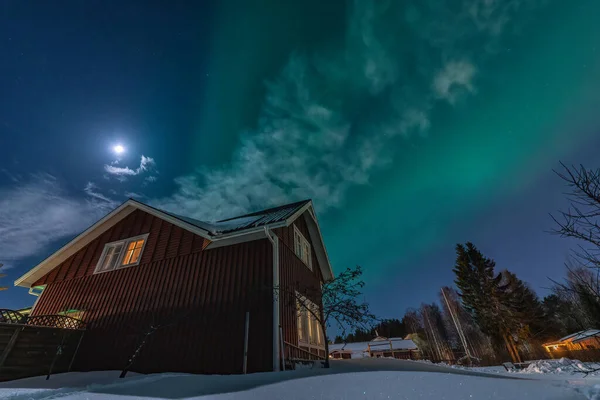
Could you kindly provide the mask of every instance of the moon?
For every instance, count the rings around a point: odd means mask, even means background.
[[[125,149],[122,145],[118,144],[113,147],[113,151],[118,154],[122,154],[125,150]]]

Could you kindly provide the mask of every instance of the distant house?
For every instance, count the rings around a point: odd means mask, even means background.
[[[413,341],[409,339],[397,338],[387,338],[379,336],[368,342],[362,342],[338,344],[331,344],[329,347],[329,357],[336,359],[349,359],[375,357],[391,357],[401,359],[419,359],[419,352],[417,347]]]
[[[562,338],[557,341],[543,344],[544,348],[550,353],[572,350],[600,349],[600,330],[590,329],[571,334]]]
[[[39,296],[30,315],[64,315],[83,320],[87,327],[73,365],[74,371],[123,369],[146,332],[158,327],[148,338],[132,370],[145,373],[170,371],[229,374],[243,372],[246,312],[249,316],[247,372],[279,370],[283,359],[325,359],[324,336],[318,323],[285,295],[276,296],[275,287],[301,291],[320,287],[323,282],[331,280],[333,275],[312,203],[308,200],[211,223],[167,212],[130,199],[16,280],[15,285],[30,288],[30,293]],[[309,299],[317,309],[322,300],[314,296]]]

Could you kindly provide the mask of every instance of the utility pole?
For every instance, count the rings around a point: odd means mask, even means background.
[[[458,318],[455,314],[453,309],[450,304],[448,300],[443,287],[442,286],[441,291],[444,299],[448,308],[449,312],[457,330],[458,335],[465,350],[467,358],[471,361],[471,356],[466,338],[464,334]]]
[[[438,343],[436,332],[435,332],[431,323],[428,316],[429,312],[429,311],[425,306],[423,309],[424,322],[429,326],[429,331],[431,332],[437,353],[440,360],[441,361],[443,361],[443,356]]]

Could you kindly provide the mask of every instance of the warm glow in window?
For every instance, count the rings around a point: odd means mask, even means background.
[[[104,272],[114,270],[119,268],[131,266],[139,264],[144,247],[148,234],[140,236],[106,244],[96,268],[95,273]]]
[[[324,346],[324,336],[321,330],[321,327],[315,315],[319,315],[319,307],[307,299],[303,298],[297,301],[298,329],[298,339],[300,345],[310,345],[320,347]]]
[[[142,240],[133,241],[128,244],[127,250],[123,259],[122,265],[128,265],[137,263],[142,249],[145,241],[144,239],[140,239]]]

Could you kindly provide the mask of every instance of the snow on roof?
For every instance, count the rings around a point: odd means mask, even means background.
[[[558,340],[560,341],[557,342],[565,342],[576,343],[591,337],[598,336],[600,336],[600,330],[594,329],[588,329],[590,330],[586,330],[574,333],[566,336]]]
[[[273,223],[284,221],[311,200],[305,200],[303,201],[289,204],[244,215],[213,222],[200,221],[192,218],[160,210],[165,213],[189,223],[206,231],[212,235],[218,235],[267,225]]]
[[[364,342],[333,344],[329,345],[330,354],[333,351],[348,351],[353,353],[360,352],[367,352],[370,346],[371,351],[383,351],[390,350],[390,343],[393,350],[416,350],[417,348],[416,344],[411,340],[405,340],[401,338],[392,338],[388,339],[382,338],[378,338],[368,342]]]
[[[370,342],[356,342],[354,343],[349,343],[333,344],[329,345],[329,351],[331,352],[337,350],[341,350],[353,352],[363,352],[368,351],[368,343]]]
[[[223,233],[261,226],[277,222],[285,221],[289,217],[291,216],[311,200],[304,200],[299,202],[289,204],[244,215],[215,222],[214,225],[223,229]]]
[[[369,343],[372,351],[382,351],[390,349],[390,343],[393,350],[412,350],[418,348],[412,340],[405,340],[401,338],[391,338],[384,341],[373,341]]]

